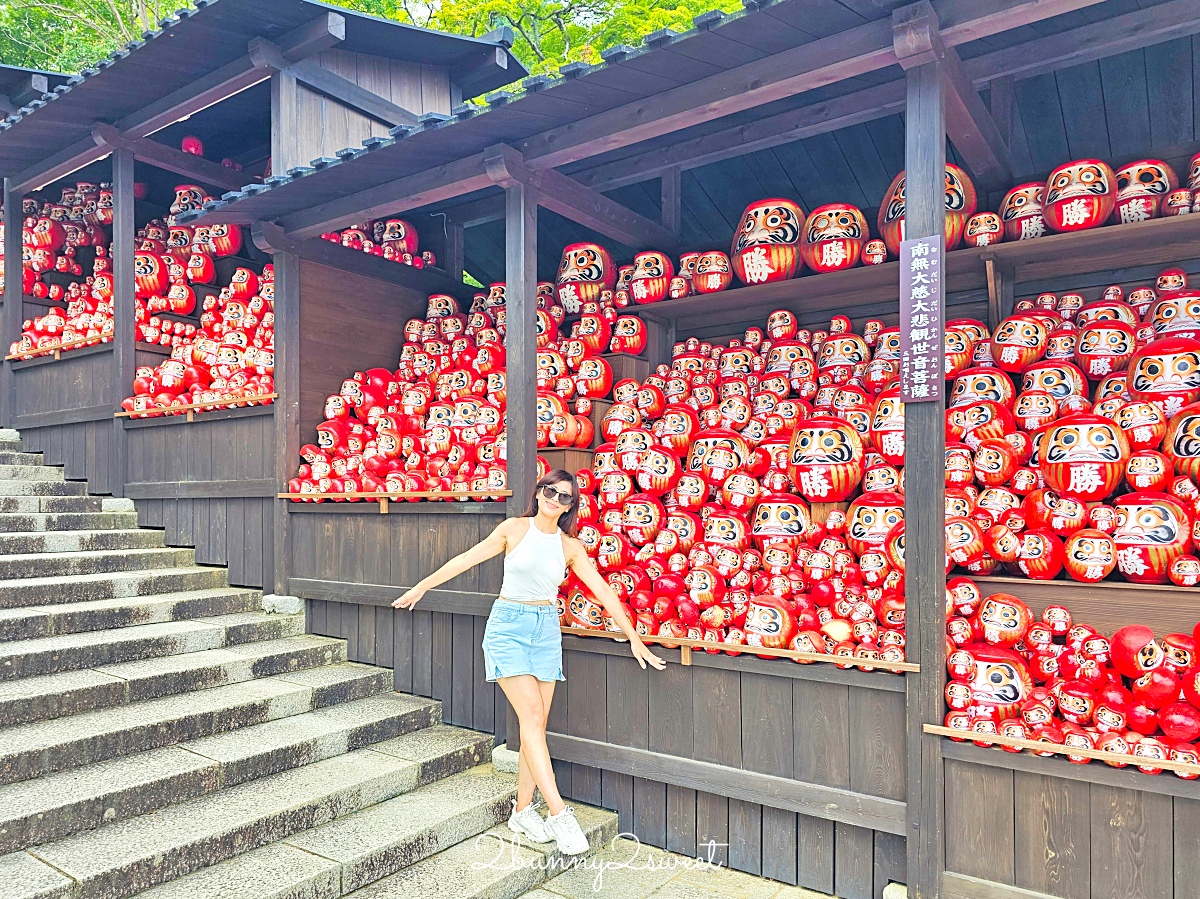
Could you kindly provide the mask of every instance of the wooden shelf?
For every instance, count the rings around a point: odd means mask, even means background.
[[[647,357],[620,353],[606,353],[601,356],[609,365],[612,371],[614,384],[625,378],[632,378],[640,382],[644,382],[651,372],[651,363]]]
[[[898,304],[899,262],[891,262],[873,266],[861,266],[841,272],[801,275],[797,278],[758,285],[738,287],[723,291],[645,305],[633,305],[621,311],[626,314],[637,314],[646,319],[667,322],[674,321],[678,329],[730,324],[763,317],[780,307],[806,313],[843,313],[868,304]],[[986,276],[983,262],[984,250],[980,248],[963,248],[947,254],[947,294],[986,287]]]
[[[1079,232],[1048,235],[1038,239],[1001,244],[978,251],[984,259],[991,258],[1000,266],[1013,268],[1017,282],[1041,280],[1144,265],[1167,265],[1196,256],[1200,240],[1200,213],[1121,225],[1111,225]]]
[[[417,268],[413,266],[391,261],[381,257],[344,247],[339,243],[316,238],[304,241],[301,247],[301,256],[305,260],[381,280],[425,294],[443,293],[455,296],[461,303],[467,300],[470,288],[464,283],[455,281],[445,270],[434,267]]]
[[[561,469],[573,474],[581,468],[591,468],[594,454],[591,450],[587,450],[575,448],[564,449],[547,447],[536,452],[549,463],[551,469]]]
[[[917,663],[862,659],[825,654],[803,652],[789,649],[777,649],[741,644],[731,645],[664,636],[643,636],[642,641],[648,644],[658,644],[671,649],[678,648],[682,649],[682,665],[692,665],[692,651],[706,651],[719,647],[722,652],[736,656],[745,655],[767,656],[806,663],[818,662],[834,664],[840,667],[870,670],[877,669],[895,673],[906,672],[920,673],[920,667]],[[588,638],[598,638],[626,642],[625,635],[604,630],[568,627],[560,627],[562,634]]]
[[[271,405],[278,395],[273,393],[249,398],[222,403],[198,403],[177,405],[139,412],[123,411],[114,414],[114,418],[145,419],[186,415],[186,421],[193,422],[195,414],[214,411]]]
[[[1200,617],[1200,588],[1177,587],[1173,585],[1141,585],[1118,581],[1107,581],[1096,584],[1087,584],[1070,580],[1042,581],[1003,576],[973,578],[985,595],[997,592],[1010,593],[1025,602],[1038,614],[1048,605],[1061,605],[1069,609],[1076,620],[1109,634],[1132,622],[1142,623],[1152,628],[1159,637],[1172,633],[1191,634]]]

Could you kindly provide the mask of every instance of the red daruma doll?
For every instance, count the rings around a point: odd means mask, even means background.
[[[840,419],[826,416],[816,416],[799,423],[793,435],[789,451],[789,472],[801,495],[810,501],[835,502],[845,499],[861,480],[865,465],[865,455],[861,438],[854,426]]]
[[[805,218],[803,210],[791,200],[772,198],[750,204],[743,214],[741,225],[734,237],[731,254],[734,272],[743,283],[750,285],[793,278],[802,266],[800,251],[801,232]]]
[[[628,641],[627,645],[638,664],[661,670],[666,664],[645,646],[620,598],[598,572],[582,542],[575,536],[580,494],[575,477],[564,470],[552,470],[537,481],[524,517],[502,521],[489,536],[425,577],[391,604],[398,609],[413,609],[426,592],[496,556],[503,557],[503,582],[487,621],[482,642],[483,671],[488,682],[496,682],[515,709],[523,735],[522,752],[529,762],[520,781],[508,827],[539,842],[557,841],[557,849],[567,855],[587,852],[589,842],[559,793],[544,738],[553,685],[564,678],[558,597],[565,580],[572,608],[564,611],[581,613],[584,624],[603,627],[605,613]],[[627,547],[618,547],[625,537],[605,533],[597,556],[604,559],[604,542],[618,543],[617,559],[628,565]],[[541,791],[550,815],[544,820],[532,806],[535,787]],[[583,607],[588,598],[604,608],[600,615]]]

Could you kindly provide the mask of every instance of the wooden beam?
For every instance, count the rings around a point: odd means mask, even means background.
[[[1163,4],[1081,26],[1064,35],[1053,35],[1026,42],[970,60],[964,64],[977,85],[1000,75],[1011,75],[1019,79],[1026,78],[1171,40],[1200,33],[1200,0],[1171,0]]]
[[[89,164],[105,157],[112,151],[110,147],[97,145],[95,141],[89,136],[53,154],[45,160],[18,173],[11,178],[15,191],[23,194],[33,192]]]
[[[494,185],[483,166],[483,153],[471,156],[367,189],[282,218],[280,223],[293,238],[305,239],[344,227],[355,222],[395,214],[418,207],[443,201]],[[219,211],[205,220],[219,223],[222,219]]]
[[[279,225],[269,222],[256,222],[251,228],[252,241],[259,250],[272,255],[279,253],[287,253],[300,254],[300,244],[288,237]]]
[[[10,95],[11,100],[18,108],[22,107],[35,100],[40,99],[50,91],[49,81],[46,75],[39,73],[30,73]]]
[[[661,225],[582,185],[565,175],[553,170],[535,171],[528,168],[518,152],[507,145],[499,144],[484,152],[484,166],[493,182],[506,188],[518,183],[527,185],[538,194],[538,204],[635,249],[658,248],[671,252],[678,247],[678,236]]]
[[[5,259],[11,261],[4,266],[3,295],[4,302],[0,308],[0,342],[6,355],[11,344],[20,338],[24,316],[22,256],[22,227],[23,217],[15,211],[22,209],[23,195],[19,192],[13,179],[5,177],[3,188],[3,207],[11,212],[4,229],[3,249]],[[0,421],[6,427],[11,427],[16,413],[14,373],[11,364],[0,363]]]
[[[921,665],[922,673],[906,675],[907,815],[907,892],[912,899],[937,899],[944,862],[944,771],[938,739],[923,732],[925,723],[941,723],[943,715],[945,570],[940,560],[944,557],[944,477],[945,455],[944,415],[941,402],[910,402],[905,404],[906,470],[923,489],[905,495],[906,548],[910,561],[905,574],[907,658]],[[940,60],[933,56],[927,63],[906,70],[908,90],[906,120],[906,237],[912,238],[944,235],[945,146],[944,77]],[[932,295],[944,313],[944,271]],[[902,31],[908,18],[900,10],[894,18]],[[919,42],[912,48],[920,54]]]
[[[300,300],[302,264],[299,255],[276,234],[280,242],[275,247],[273,258],[276,274],[275,329],[282,342],[276,348],[275,388],[278,394],[273,420],[275,455],[273,476],[277,486],[282,488],[295,470],[301,442],[300,401],[300,385],[304,360],[300,356]],[[274,575],[272,589],[277,594],[288,594],[288,577],[293,569],[291,524],[288,512],[289,501],[276,499],[273,504]],[[260,233],[256,227],[254,235],[257,244]]]
[[[286,34],[276,43],[289,61],[297,62],[336,46],[345,40],[345,29],[346,21],[344,16],[331,10]]]
[[[538,194],[531,185],[517,181],[506,187],[505,256],[506,304],[508,328],[506,335],[507,370],[515,375],[508,382],[508,398],[506,418],[507,451],[507,483],[513,499],[507,503],[507,516],[512,517],[522,515],[536,483],[536,385],[528,373],[535,372],[537,350],[535,328],[536,314]],[[511,703],[507,708],[506,731],[509,748],[520,749],[520,727]]]
[[[297,80],[312,90],[329,97],[345,106],[392,127],[401,125],[414,126],[418,121],[417,115],[365,88],[322,67],[312,59],[290,66],[288,70],[294,74]]]
[[[1006,186],[1013,184],[1011,155],[990,113],[983,103],[953,48],[947,47],[938,28],[936,15],[929,0],[921,1],[896,11],[894,30],[895,47],[899,63],[905,70],[935,61],[939,62],[944,80],[945,116],[947,133],[979,184],[986,188]]]
[[[681,169],[677,166],[672,166],[662,171],[660,178],[660,196],[661,222],[664,227],[676,235],[680,234],[682,207],[681,184]]]
[[[40,73],[32,73],[21,82],[11,94],[7,95],[0,94],[0,111],[8,115],[16,113],[19,109],[33,101],[39,99],[49,92],[48,77]]]
[[[714,794],[888,833],[904,833],[904,803],[863,793],[740,768],[565,734],[549,732],[546,739],[553,758]]]
[[[903,111],[905,102],[905,82],[899,80],[694,138],[570,174],[579,182],[598,190],[609,190],[651,178],[673,167],[689,169],[835,130]]]
[[[891,66],[898,62],[890,20],[881,19],[821,39],[535,135],[516,144],[531,169],[554,168],[698,124]],[[1003,0],[939,0],[933,8],[952,23],[942,37],[948,47],[1094,4],[1101,0],[1026,0],[1020,3]]]
[[[1097,5],[1104,0],[999,0],[944,0],[933,4],[940,24],[940,29],[947,46],[956,46],[1067,13]]]
[[[135,156],[129,148],[119,147],[112,154],[113,174],[113,307],[114,329],[111,377],[118,386],[117,397],[131,393],[136,364],[135,351],[136,291],[134,265],[136,234],[134,185],[135,181]],[[114,447],[111,480],[116,494],[121,496],[128,474],[128,438],[120,418],[112,422]],[[121,411],[117,406],[112,412]]]
[[[187,153],[160,143],[150,138],[137,138],[122,133],[114,126],[97,122],[92,128],[92,136],[97,145],[106,147],[110,150],[121,149],[130,151],[137,159],[155,166],[224,190],[236,190],[244,186],[246,176],[234,169],[225,167],[196,155]]]

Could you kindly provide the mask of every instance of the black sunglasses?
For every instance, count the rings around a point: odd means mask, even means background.
[[[551,485],[544,485],[541,491],[543,497],[549,500],[555,501],[561,505],[569,506],[573,500],[573,494],[569,492],[565,493],[558,491]]]

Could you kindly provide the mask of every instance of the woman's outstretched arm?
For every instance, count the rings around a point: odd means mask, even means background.
[[[600,602],[613,620],[629,639],[633,655],[644,669],[647,663],[659,670],[663,669],[666,663],[649,649],[643,642],[626,613],[619,599],[606,581],[602,578],[579,541],[568,537],[569,550],[567,559],[568,565],[580,580]]]
[[[504,551],[507,545],[507,539],[511,532],[513,523],[518,519],[509,519],[498,525],[489,536],[470,549],[451,559],[435,571],[421,580],[391,604],[395,608],[412,608],[428,590],[432,589]]]

